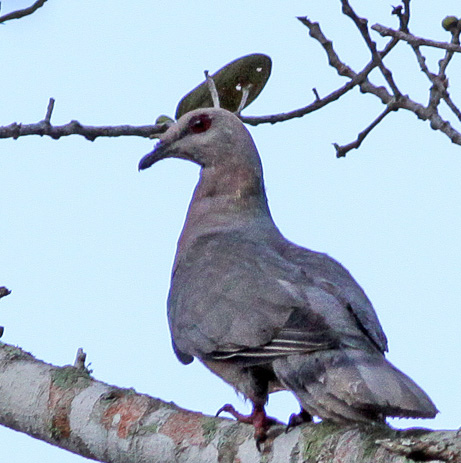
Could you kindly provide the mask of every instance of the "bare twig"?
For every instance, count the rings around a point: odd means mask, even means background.
[[[80,135],[92,142],[99,137],[137,136],[147,138],[158,138],[160,134],[166,131],[168,127],[167,124],[162,124],[139,126],[122,125],[118,126],[91,126],[83,125],[79,122],[74,120],[64,125],[58,126],[53,126],[44,120],[37,123],[29,124],[13,123],[7,126],[0,127],[0,138],[11,138],[16,139],[22,136],[33,135],[48,136],[56,140],[64,136],[76,135]]]
[[[49,124],[51,120],[52,111],[53,111],[55,102],[54,98],[50,98],[46,113],[44,121]]]
[[[427,107],[410,99],[407,95],[402,95],[395,83],[390,72],[383,64],[384,57],[393,49],[400,39],[400,35],[393,36],[382,51],[377,51],[375,42],[370,39],[366,20],[357,16],[346,0],[342,0],[345,11],[354,21],[360,30],[372,53],[372,59],[361,72],[357,73],[340,59],[334,49],[332,42],[325,37],[318,24],[303,17],[297,18],[309,28],[309,35],[318,41],[324,49],[327,55],[329,64],[336,69],[339,75],[347,77],[351,79],[348,83],[323,98],[319,98],[314,91],[316,99],[309,105],[289,112],[259,117],[241,117],[243,122],[253,125],[257,125],[261,123],[274,123],[291,119],[297,117],[301,117],[322,107],[336,100],[353,88],[358,85],[362,93],[370,93],[376,96],[387,106],[384,112],[363,131],[354,142],[341,147],[335,144],[338,156],[343,156],[350,150],[358,147],[372,130],[392,111],[403,109],[413,112],[419,118],[430,122],[431,128],[442,132],[449,137],[452,142],[461,145],[461,133],[454,129],[449,121],[444,120],[437,112],[437,108]],[[446,102],[459,119],[460,112],[451,100],[448,94],[445,81],[430,72],[426,65],[424,56],[419,54],[420,67],[431,77],[435,77],[433,84],[437,82],[438,90]],[[410,15],[410,0],[404,0],[402,6],[393,14],[398,14],[402,31],[409,31],[408,27]],[[368,78],[369,73],[378,66],[392,89],[394,96],[384,87],[374,85]],[[405,37],[412,34],[407,33]]]
[[[409,25],[410,15],[410,0],[403,0],[403,6],[401,5],[394,7],[391,14],[399,16],[398,17],[400,22],[400,26],[399,30],[403,31],[404,32],[409,32],[408,25]]]
[[[289,112],[263,116],[239,116],[244,123],[255,126],[264,123],[270,123],[272,124],[296,118],[302,117],[325,106],[330,103],[339,99],[343,95],[360,83],[363,79],[363,75],[359,73],[356,77],[346,84],[323,98],[318,99],[306,106]]]
[[[391,112],[397,108],[392,107],[392,104],[387,106],[385,110],[365,129],[361,132],[359,134],[356,140],[346,145],[342,146],[335,143],[333,145],[336,151],[336,157],[340,158],[345,156],[350,150],[358,148],[370,132]]]
[[[359,17],[352,8],[347,0],[341,0],[343,7],[342,9],[343,13],[351,18],[361,33],[372,55],[373,62],[375,60],[385,79],[391,88],[395,98],[401,98],[401,93],[396,84],[393,78],[391,71],[384,65],[381,54],[378,52],[376,44],[371,38],[368,29],[368,23],[367,19]]]
[[[458,119],[460,122],[461,120],[461,112],[459,108],[454,104],[449,95],[447,91],[443,96],[443,98],[448,107],[449,107]]]
[[[335,68],[339,75],[351,78],[355,77],[356,74],[351,68],[341,61],[339,57],[333,47],[333,42],[326,37],[323,33],[320,27],[319,23],[310,21],[307,17],[298,17],[297,19],[309,29],[309,35],[318,41],[324,49],[327,54],[329,65]]]
[[[379,24],[376,24],[370,27],[379,33],[382,37],[390,36],[406,42],[414,46],[425,46],[443,49],[453,52],[461,53],[461,46],[451,43],[444,42],[440,42],[415,36],[412,34],[406,33],[402,31],[386,27]]]
[[[315,101],[304,107],[289,112],[257,117],[251,116],[241,116],[242,121],[251,125],[258,125],[262,123],[270,123],[272,124],[300,117],[317,110],[338,99],[343,95],[358,85],[363,93],[371,93],[378,97],[384,104],[388,104],[392,100],[392,96],[383,86],[376,86],[369,82],[367,75],[378,65],[373,60],[365,66],[363,70],[357,73],[341,61],[334,49],[331,41],[325,37],[318,23],[312,22],[305,17],[297,17],[301,22],[309,28],[310,36],[316,39],[322,46],[327,54],[330,65],[336,69],[339,75],[345,76],[352,79],[344,85],[323,98],[316,98]],[[396,39],[392,39],[380,54],[383,59],[399,41]]]
[[[452,58],[453,58],[454,52],[447,50],[444,58],[439,61],[439,72],[437,77],[445,91],[441,92],[441,96],[452,111],[461,122],[461,113],[459,109],[452,101],[447,90],[448,86],[448,79],[446,75],[446,70]],[[458,26],[452,30],[452,38],[451,43],[459,46],[460,42],[461,24],[458,20]]]
[[[454,129],[450,123],[442,118],[437,111],[433,111],[429,108],[422,105],[414,101],[407,97],[405,97],[396,102],[396,107],[408,110],[416,114],[418,118],[430,122],[431,129],[440,131],[446,135],[455,144],[461,145],[461,133]]]
[[[422,71],[428,78],[432,85],[429,101],[428,108],[433,111],[436,111],[441,99],[443,99],[448,106],[459,120],[461,121],[461,112],[451,99],[448,90],[448,80],[445,73],[448,65],[453,56],[453,52],[447,50],[444,58],[439,61],[439,73],[435,74],[430,71],[426,64],[426,58],[422,53],[419,46],[416,46],[410,43],[411,46],[416,56],[419,65]],[[459,44],[460,29],[453,32],[452,43]]]
[[[439,75],[440,77],[445,76],[446,69],[454,54],[454,51],[448,50],[447,51],[444,58],[439,62]],[[451,44],[458,46],[460,45],[460,39],[461,27],[459,26],[453,30]]]
[[[383,87],[378,87],[372,84],[368,79],[368,74],[377,66],[377,62],[373,60],[368,63],[363,70],[358,73],[342,62],[333,47],[332,41],[326,38],[321,29],[318,23],[309,21],[306,17],[297,17],[301,22],[309,28],[309,35],[320,43],[326,52],[330,66],[334,67],[339,75],[348,77],[355,80],[357,79],[362,93],[371,93],[379,97],[385,105],[392,99],[392,95]],[[379,54],[382,60],[398,43],[398,39],[392,39]]]
[[[409,32],[410,0],[402,0],[403,5],[394,8],[392,14],[399,16],[400,30],[394,30],[377,24],[371,27],[384,36],[392,37],[381,52],[370,36],[367,19],[357,16],[347,0],[341,0],[344,13],[352,19],[361,33],[371,53],[372,58],[368,64],[358,73],[342,61],[334,49],[332,41],[325,37],[318,23],[310,21],[306,18],[297,18],[309,28],[309,35],[318,41],[325,50],[329,63],[340,76],[347,77],[350,81],[321,99],[317,89],[313,89],[315,100],[306,106],[284,113],[256,117],[240,116],[242,121],[251,125],[280,122],[303,116],[317,110],[338,99],[356,86],[364,93],[370,93],[376,96],[386,107],[385,111],[363,131],[358,136],[357,140],[342,147],[336,146],[338,156],[343,156],[350,150],[359,146],[367,136],[391,110],[405,109],[414,113],[419,118],[430,122],[431,128],[442,132],[449,137],[452,142],[461,145],[461,133],[453,128],[449,121],[442,119],[437,110],[442,98],[460,121],[461,112],[449,97],[448,90],[448,80],[445,75],[446,69],[454,53],[461,51],[459,44],[460,26],[452,32],[452,43],[442,43],[416,37]],[[172,123],[157,123],[153,125],[136,127],[127,125],[94,127],[83,125],[76,120],[61,126],[52,126],[51,122],[54,100],[50,99],[45,119],[37,123],[25,125],[14,123],[0,128],[0,138],[16,138],[27,135],[45,135],[55,139],[74,134],[80,135],[92,141],[99,137],[136,136],[158,138]],[[412,100],[406,95],[402,95],[395,82],[389,69],[384,65],[383,60],[400,40],[408,42],[414,50],[420,67],[432,84],[429,104],[425,106]],[[426,64],[426,60],[419,48],[421,45],[438,47],[447,50],[445,57],[440,61],[438,74],[432,73]],[[383,86],[378,86],[369,81],[369,73],[377,67],[380,69],[393,93],[391,93]],[[205,73],[214,105],[219,107],[219,98],[214,81]],[[242,88],[242,99],[239,110],[245,105],[248,89]],[[37,8],[43,4],[44,0],[34,3],[33,8]],[[11,18],[4,16],[0,22]]]
[[[36,10],[44,5],[47,0],[38,0],[32,5],[24,9],[15,11],[4,15],[0,17],[0,24],[13,19],[17,19],[33,14]]]

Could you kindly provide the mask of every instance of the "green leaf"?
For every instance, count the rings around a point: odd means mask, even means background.
[[[240,110],[249,105],[261,92],[270,76],[272,63],[269,56],[262,54],[252,54],[237,59],[228,64],[211,76],[215,84],[219,97],[220,107],[235,113],[238,110],[244,94],[244,89],[248,89],[248,94],[245,102],[243,106]],[[177,107],[175,116],[177,120],[186,113],[195,109],[203,107],[213,107],[213,102],[206,80],[181,99]]]

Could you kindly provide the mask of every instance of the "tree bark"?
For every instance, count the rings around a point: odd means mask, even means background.
[[[109,463],[172,462],[237,462],[241,463],[266,462],[299,462],[401,463],[411,461],[461,461],[461,436],[455,431],[435,431],[420,429],[397,431],[385,425],[341,427],[330,423],[308,424],[285,433],[284,426],[273,426],[260,454],[257,450],[251,426],[226,419],[211,417],[181,409],[175,405],[136,392],[132,389],[123,389],[94,380],[82,363],[82,351],[78,356],[75,366],[57,367],[35,359],[31,354],[11,345],[0,343],[0,423],[6,426],[90,459]]]

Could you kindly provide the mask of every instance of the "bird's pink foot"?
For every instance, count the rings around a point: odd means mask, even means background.
[[[258,451],[262,451],[260,446],[267,438],[267,432],[271,425],[277,424],[277,420],[267,416],[265,411],[264,406],[254,406],[253,411],[250,415],[244,415],[236,411],[232,405],[226,404],[218,410],[216,416],[223,412],[226,412],[232,415],[237,421],[253,425],[255,429],[254,435]]]

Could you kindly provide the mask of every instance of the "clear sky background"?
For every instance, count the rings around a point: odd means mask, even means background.
[[[171,265],[186,209],[198,175],[198,166],[178,160],[167,160],[140,174],[137,170],[138,159],[151,150],[154,141],[133,137],[87,141],[77,135],[56,140],[34,136],[0,141],[0,283],[14,292],[0,301],[0,325],[6,326],[3,341],[23,347],[40,359],[58,365],[72,364],[78,347],[85,349],[96,379],[144,393],[211,415],[228,401],[244,412],[248,408],[234,391],[196,362],[187,367],[180,364],[172,352],[166,318],[166,303]],[[303,118],[271,126],[250,128],[262,157],[269,200],[275,221],[287,238],[306,247],[326,252],[345,264],[372,300],[389,339],[389,359],[425,389],[442,413],[433,421],[394,420],[393,425],[456,429],[461,425],[460,313],[461,301],[461,148],[411,114],[401,111],[388,117],[357,150],[349,153],[346,159],[336,159],[332,143],[347,144],[383,110],[376,98],[353,91],[336,103]],[[59,125],[75,119],[86,125],[150,124],[162,113],[173,115],[181,97],[202,81],[205,68],[213,72],[228,62],[247,53],[263,52],[273,59],[272,77],[260,96],[243,114],[264,115],[298,108],[312,102],[314,86],[322,97],[347,82],[327,65],[324,51],[295,17],[303,14],[320,23],[342,58],[358,71],[369,59],[369,53],[351,21],[340,13],[340,0],[196,2],[182,1],[50,0],[32,16],[0,26],[1,53],[0,94],[0,124],[36,122],[44,118],[49,97],[56,99],[52,122]],[[83,459],[5,428],[0,428],[1,460],[10,463],[72,463]],[[461,15],[459,1],[413,1],[412,32],[437,40],[450,39],[439,23],[447,14]],[[402,92],[426,103],[429,86],[408,46],[401,44],[388,61]],[[396,26],[389,2],[357,0],[352,3],[358,13],[375,22]],[[288,392],[272,395],[268,411],[283,420],[299,408]],[[461,58],[458,54],[449,69],[452,97],[461,105]],[[1,14],[32,4],[32,0],[3,0]],[[444,52],[424,49],[433,68]]]

